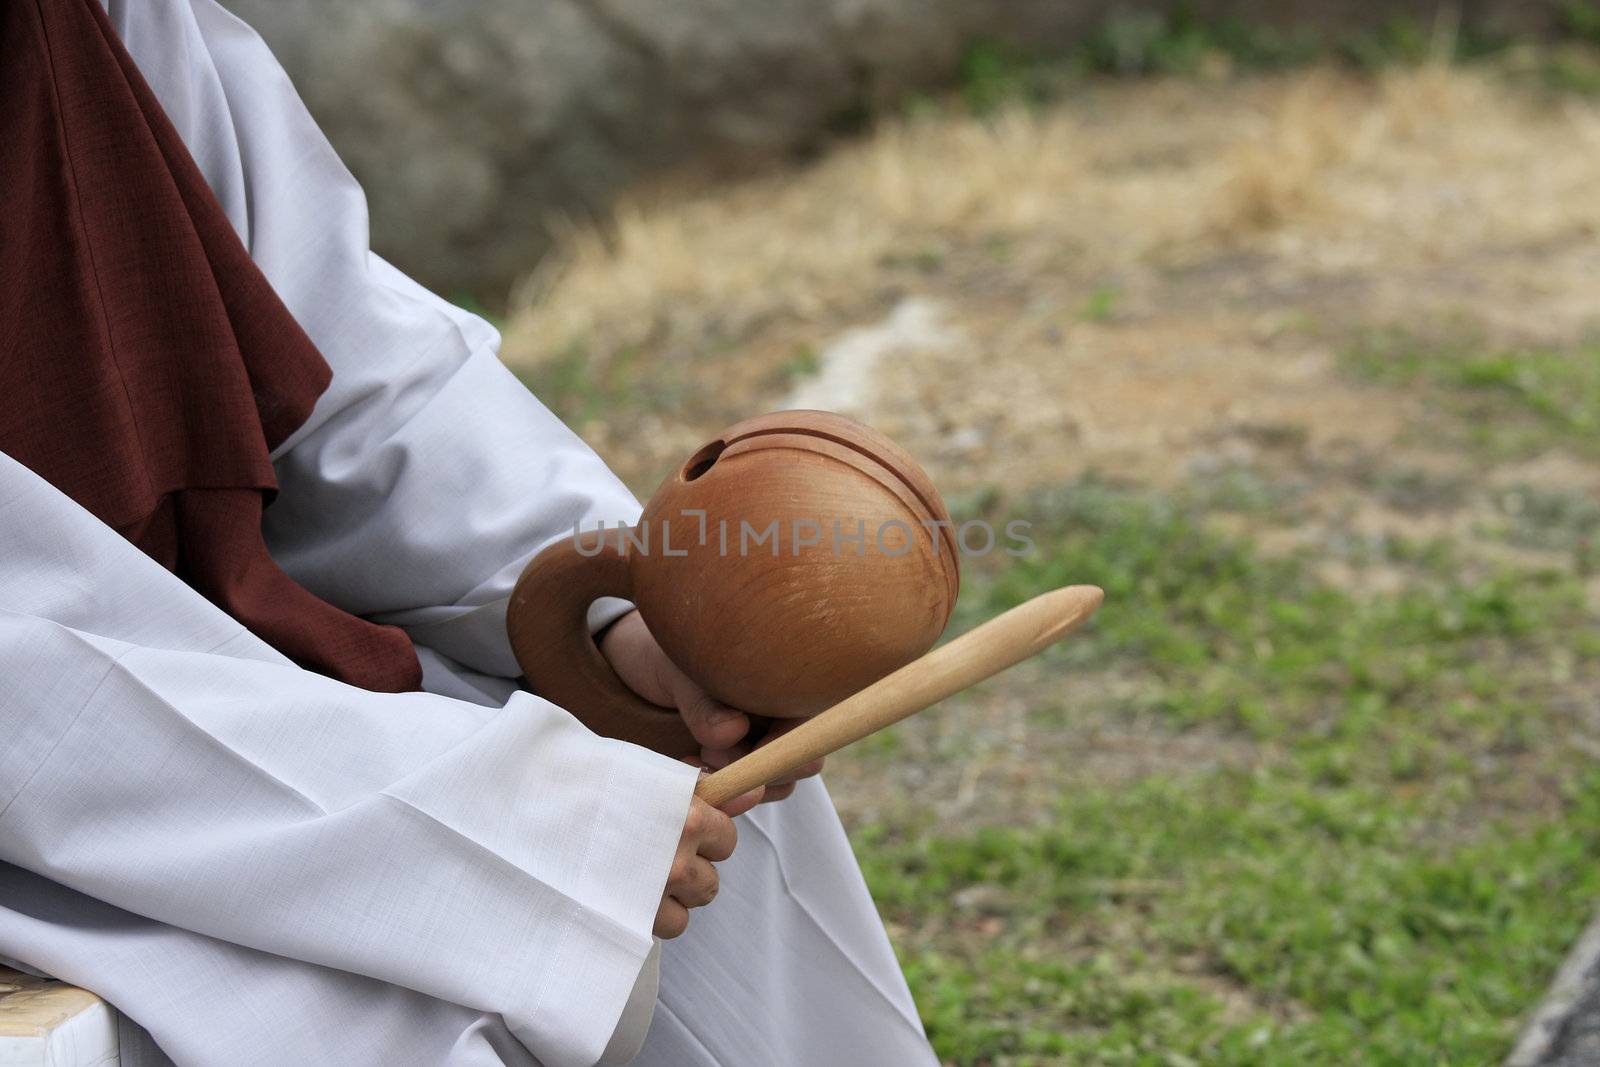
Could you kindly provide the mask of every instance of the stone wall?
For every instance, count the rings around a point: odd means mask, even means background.
[[[348,164],[368,189],[376,247],[425,282],[451,295],[475,294],[493,301],[537,261],[553,225],[602,213],[620,192],[644,179],[687,166],[729,167],[809,149],[888,99],[950,82],[973,43],[993,39],[1043,51],[1065,49],[1113,15],[1165,5],[1112,0],[224,0],[269,41]],[[1433,0],[1369,0],[1339,5],[1317,0],[1207,1],[1188,5],[1204,14],[1235,13],[1252,21],[1303,22],[1343,29],[1404,13],[1424,21],[1434,18]],[[1554,2],[1469,3],[1465,15],[1533,25],[1548,19]]]

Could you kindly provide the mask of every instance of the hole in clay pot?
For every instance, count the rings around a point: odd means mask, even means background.
[[[684,466],[681,476],[684,481],[691,482],[706,474],[715,464],[727,446],[725,442],[719,439],[705,445],[692,456]]]

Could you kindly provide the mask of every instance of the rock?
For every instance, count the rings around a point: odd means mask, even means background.
[[[639,89],[650,81],[650,62],[576,2],[521,4],[505,0],[360,0],[330,5],[303,0],[234,0],[232,8],[261,32],[294,78],[312,111],[368,193],[375,247],[447,294],[498,287],[537,260],[552,215],[585,216],[598,210],[659,151],[672,115]]]
[[[1501,1067],[1589,1067],[1600,1062],[1600,914],[1596,914],[1579,937],[1558,970],[1543,998],[1532,1010],[1515,1045]]]
[[[815,148],[831,134],[858,123],[878,105],[952,80],[975,42],[994,40],[1057,53],[1116,13],[1164,8],[1150,0],[677,0],[224,0],[269,42],[344,159],[368,190],[376,249],[446,295],[476,294],[494,301],[534,265],[561,220],[599,217],[623,190],[679,167],[723,170]],[[1265,5],[1214,0],[1192,5],[1203,14],[1238,8],[1249,19],[1287,17],[1376,23],[1397,10],[1414,10],[1429,20],[1436,0],[1393,0],[1367,5],[1316,5],[1307,0],[1279,0]]]

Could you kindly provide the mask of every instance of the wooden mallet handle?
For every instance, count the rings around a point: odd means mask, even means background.
[[[1103,601],[1103,590],[1093,586],[1070,586],[1037,596],[904,666],[720,770],[701,779],[695,794],[715,806],[774,780],[930,706],[1040,652],[1091,616]]]

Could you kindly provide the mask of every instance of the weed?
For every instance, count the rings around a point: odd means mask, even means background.
[[[1600,455],[1600,344],[1593,343],[1573,349],[1527,349],[1486,353],[1468,340],[1431,341],[1398,330],[1374,331],[1345,352],[1346,367],[1359,376],[1380,384],[1425,387],[1437,405],[1466,429],[1463,441],[1496,458],[1528,456],[1555,447],[1566,447],[1585,455]]]
[[[1101,285],[1090,293],[1081,312],[1081,317],[1087,321],[1096,322],[1108,322],[1115,316],[1118,301],[1121,296],[1121,289],[1112,285]]]
[[[781,369],[784,379],[791,384],[796,382],[815,377],[822,370],[822,360],[815,347],[808,344],[803,344],[796,347]]]
[[[1049,587],[1090,579],[1107,587],[1107,603],[1093,628],[1053,654],[1058,668],[1118,662],[1163,680],[1158,708],[1179,730],[1202,721],[1250,736],[1277,755],[1257,770],[1220,769],[1116,787],[1064,781],[1055,816],[1039,826],[970,831],[912,823],[863,827],[855,837],[869,881],[890,922],[951,930],[934,942],[901,939],[905,963],[938,1051],[951,1063],[1344,1064],[1354,1048],[1374,1064],[1485,1063],[1502,1054],[1530,994],[1553,968],[1600,886],[1600,780],[1562,741],[1563,722],[1540,707],[1552,662],[1576,655],[1567,637],[1592,628],[1579,583],[1564,574],[1509,571],[1472,579],[1445,548],[1432,551],[1406,588],[1391,598],[1364,602],[1316,580],[1309,557],[1261,558],[1246,541],[1214,533],[1194,503],[1089,481],[1023,502],[1043,551],[970,582],[961,607],[971,617],[990,614]],[[1533,757],[1558,799],[1483,818],[1483,795],[1506,786]],[[1138,931],[1092,950],[1102,931]],[[963,903],[980,889],[986,896],[978,912]],[[1177,961],[1203,960],[1199,975]]]

